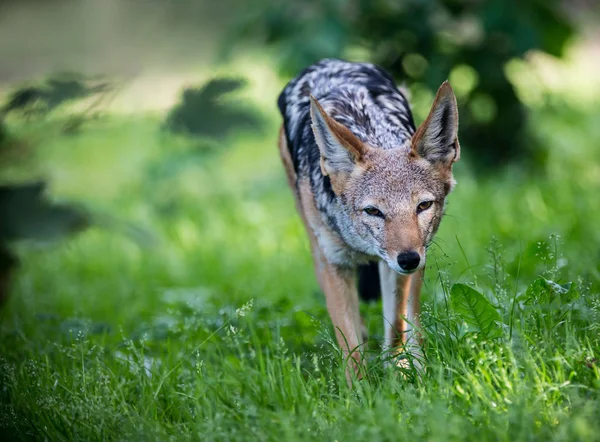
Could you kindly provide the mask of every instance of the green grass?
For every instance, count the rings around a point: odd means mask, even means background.
[[[383,325],[379,305],[363,305],[371,335],[368,373],[351,391],[346,385],[342,361],[312,269],[308,245],[285,181],[276,150],[277,121],[273,117],[265,136],[240,136],[223,152],[189,155],[192,141],[162,133],[153,117],[106,117],[83,127],[76,135],[61,135],[57,121],[17,129],[27,140],[44,140],[27,166],[6,170],[6,176],[19,177],[40,173],[52,179],[54,196],[84,202],[95,212],[134,222],[152,234],[152,242],[108,228],[94,228],[68,241],[43,247],[24,244],[19,247],[22,263],[10,301],[0,312],[0,427],[5,435],[18,439],[79,440],[507,440],[600,440],[600,248],[599,216],[600,165],[598,114],[550,103],[532,114],[532,130],[550,152],[547,170],[531,177],[511,168],[491,177],[475,177],[464,162],[457,167],[458,183],[428,263],[422,316],[427,371],[421,375],[384,368],[379,350]],[[493,333],[476,332],[451,295],[451,285],[460,282],[475,288],[486,297],[497,318]],[[540,276],[560,284],[573,283],[569,292],[536,282]]]

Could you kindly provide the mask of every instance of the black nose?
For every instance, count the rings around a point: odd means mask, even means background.
[[[399,265],[402,270],[409,272],[415,270],[418,266],[420,262],[420,256],[417,252],[413,251],[402,253],[398,256],[397,260]]]

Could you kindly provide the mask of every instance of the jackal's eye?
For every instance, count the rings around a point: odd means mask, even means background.
[[[377,217],[384,218],[384,214],[378,209],[372,206],[369,206],[363,209],[363,211],[368,215]]]
[[[417,207],[417,213],[420,213],[427,210],[433,205],[433,201],[422,201]]]

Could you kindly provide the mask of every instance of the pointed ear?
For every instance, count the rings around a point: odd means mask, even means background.
[[[324,175],[333,175],[338,173],[347,174],[351,173],[357,164],[361,162],[368,148],[350,130],[327,115],[317,100],[311,94],[310,99],[310,111],[312,123],[312,127],[321,156],[321,168]]]
[[[417,130],[412,140],[412,145],[411,154],[416,157],[424,158],[432,163],[439,163],[450,166],[454,162],[458,161],[460,157],[460,148],[458,140],[458,110],[455,95],[448,81],[445,81],[438,90],[433,105],[427,118]]]

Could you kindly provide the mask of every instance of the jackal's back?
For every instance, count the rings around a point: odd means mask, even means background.
[[[289,82],[279,97],[278,104],[283,117],[288,147],[298,176],[310,176],[312,185],[319,184],[319,152],[310,126],[309,95],[316,97],[329,115],[349,129],[362,141],[372,146],[387,149],[399,148],[412,136],[415,130],[413,118],[406,98],[397,87],[390,75],[377,66],[367,63],[354,63],[331,59],[327,59],[308,67],[298,76]]]

